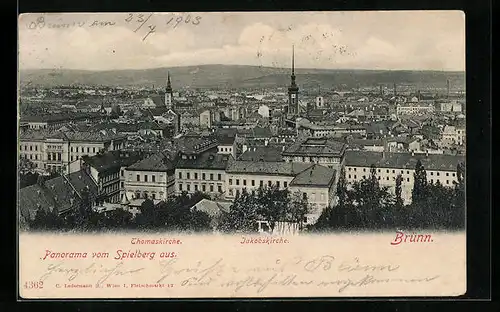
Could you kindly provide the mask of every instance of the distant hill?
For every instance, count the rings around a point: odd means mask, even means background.
[[[271,87],[286,87],[290,80],[290,70],[285,68],[264,67],[239,65],[202,65],[196,66],[134,70],[92,71],[80,70],[56,69],[20,70],[21,85],[29,84],[48,87],[55,86],[78,84],[116,86],[165,86],[167,71],[170,71],[173,88],[189,87],[194,88],[248,88]],[[452,90],[465,89],[465,72],[424,71],[343,70],[315,69],[296,69],[297,82],[301,88],[315,88],[319,85],[323,88],[328,89],[353,88],[383,84],[392,89],[393,82],[399,85],[409,85],[419,88],[446,88],[446,80],[449,78]]]

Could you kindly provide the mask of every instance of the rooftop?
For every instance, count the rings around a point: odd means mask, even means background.
[[[329,138],[308,138],[301,141],[297,141],[285,150],[282,154],[284,156],[292,156],[296,155],[305,156],[323,156],[341,155],[345,150],[347,146],[345,143]]]
[[[284,162],[246,161],[235,160],[229,163],[226,172],[231,173],[239,173],[258,174],[277,175],[294,176],[300,172],[312,166],[312,164],[306,163]]]
[[[290,182],[290,186],[329,186],[333,183],[335,178],[336,170],[322,166],[318,164],[315,164],[301,172]]]
[[[82,156],[83,161],[88,164],[99,172],[104,172],[111,169],[118,169],[124,166],[129,166],[142,159],[143,155],[141,154],[143,153],[130,151],[131,152],[119,151],[112,151],[104,153],[89,157],[90,156]]]
[[[178,168],[201,169],[205,169],[222,170],[226,169],[229,159],[233,159],[231,155],[218,154],[209,152],[205,152],[195,156],[192,156],[195,158],[188,158],[189,156],[185,159],[182,156],[178,159],[176,167]]]
[[[171,157],[168,153],[162,152],[158,152],[154,154],[131,165],[126,170],[149,171],[160,171],[166,172],[164,171],[170,170],[174,168]]]
[[[456,171],[456,168],[459,163],[465,163],[465,156],[457,155],[451,155],[431,154],[427,155],[423,154],[416,154],[413,156],[409,153],[388,153],[384,159],[382,152],[362,151],[346,151],[345,162],[346,166],[368,167],[373,164],[378,168],[389,168],[414,169],[418,160],[420,160],[425,169],[428,170]]]

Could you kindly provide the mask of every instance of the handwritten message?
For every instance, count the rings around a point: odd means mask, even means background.
[[[60,21],[53,17],[41,15],[39,16],[33,16],[25,26],[30,30],[54,29],[87,28],[106,28],[116,26],[129,26],[133,27],[133,32],[138,33],[142,35],[142,41],[146,40],[149,36],[155,33],[159,29],[165,30],[168,29],[175,29],[179,27],[194,27],[199,25],[202,21],[202,16],[189,13],[173,13],[169,14],[141,13],[127,13],[123,19],[110,20],[99,18],[98,15],[94,18],[83,21]],[[69,20],[70,16],[64,19]]]
[[[387,234],[374,236],[326,236],[274,238],[275,243],[265,243],[264,237],[247,235],[243,236],[215,236],[185,237],[178,239],[132,236],[91,237],[67,236],[45,239],[45,236],[25,235],[21,240],[20,271],[21,291],[29,297],[63,298],[126,297],[176,297],[181,298],[208,297],[278,297],[412,295],[460,294],[465,288],[465,243],[463,249],[457,247],[464,238],[460,236],[441,237],[435,244],[407,245],[395,248],[386,242],[394,236]],[[40,247],[21,248],[25,246],[38,246],[33,243],[38,238]],[[89,250],[80,246],[92,246]]]

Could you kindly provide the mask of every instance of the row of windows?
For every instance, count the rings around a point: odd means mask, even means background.
[[[146,199],[150,198],[154,200],[158,197],[157,196],[156,192],[151,192],[151,194],[148,193],[150,192],[145,191],[141,193],[140,191],[135,191],[134,194],[135,194],[134,197],[135,199],[139,199],[141,198]],[[163,198],[164,193],[163,192],[159,192],[159,198]]]
[[[107,193],[115,191],[119,189],[119,185],[117,184],[113,184],[109,186],[104,189],[104,192]]]
[[[29,157],[28,156],[28,154],[21,154],[20,157],[23,158],[27,159],[29,158],[30,160],[38,160],[38,154],[32,155],[34,154],[29,154]]]
[[[79,150],[79,147],[74,147],[76,148],[71,147],[70,150],[71,152],[75,152],[77,153],[79,152],[84,153],[85,151],[85,147],[81,147]],[[92,147],[92,151],[95,155],[96,151],[96,147]],[[90,153],[91,148],[89,147],[87,147],[86,150],[87,153]],[[98,152],[98,149],[97,150]]]
[[[191,174],[190,172],[186,172],[186,176],[185,174],[186,179],[191,179]],[[196,173],[193,173],[193,178],[194,180],[198,180],[198,173],[194,172]],[[209,175],[209,180],[214,180],[214,175],[215,174],[211,173]],[[217,180],[220,181],[222,180],[222,174],[217,174]],[[182,172],[179,172],[178,174],[178,178],[183,180],[183,176]],[[204,173],[202,173],[201,178],[202,180],[206,180],[206,174]]]
[[[193,187],[193,191],[195,192],[199,191],[203,192],[207,192],[207,186],[204,184],[201,185],[201,187],[200,189],[198,184],[194,184]],[[190,192],[192,191],[191,186],[191,184],[186,184],[186,191]],[[184,191],[183,184],[184,183],[179,183],[178,186],[179,191]],[[217,191],[218,193],[222,193],[222,185],[217,185]],[[214,192],[214,185],[209,185],[209,189],[208,187],[209,192]]]
[[[28,149],[28,145],[24,145],[24,152],[25,151],[27,151]],[[33,151],[33,146],[31,145],[29,145],[29,150],[31,151]],[[34,150],[37,151],[38,151],[38,146],[36,145],[34,145]],[[22,151],[23,149],[23,145],[18,146],[20,147],[20,151]]]
[[[61,161],[62,159],[62,154],[60,153],[49,153],[47,154],[48,158],[46,158],[50,161]]]
[[[118,174],[117,172],[109,175],[104,176],[102,179],[103,183],[106,183],[107,182],[118,178]]]
[[[357,180],[357,175],[353,175],[353,179]],[[410,182],[410,178],[406,178],[406,181],[406,182]],[[450,184],[450,180],[446,180],[446,184]],[[366,179],[366,175],[364,175],[363,174],[362,179]],[[348,179],[351,179],[351,174],[349,174],[348,177]],[[388,177],[386,177],[386,180],[388,181],[391,179]],[[397,179],[394,177],[392,177],[392,180],[394,181]],[[432,179],[430,179],[430,182],[432,183],[435,181]],[[378,176],[378,180],[381,180],[381,178],[382,177]],[[402,183],[403,181],[404,183],[405,179],[402,179]],[[436,182],[440,180],[438,179],[436,179]]]
[[[351,170],[355,172],[357,171],[357,168],[353,167],[355,168],[348,167],[348,171],[352,171]],[[363,168],[363,172],[366,172],[370,170],[371,169]],[[435,174],[434,173],[433,171],[428,171],[428,174],[429,172],[431,176]],[[386,173],[390,173],[390,169],[386,169]],[[440,176],[440,172],[436,172],[436,176]],[[393,168],[392,173],[394,174],[397,172]],[[446,176],[448,176],[451,174],[448,172],[446,172]],[[377,172],[380,173],[381,171],[381,169],[377,169]],[[410,172],[408,169],[405,173],[410,174]],[[404,170],[401,170],[400,173],[403,174],[404,174]],[[455,177],[455,173],[451,173],[453,177]]]
[[[228,147],[224,148],[221,147],[219,148],[221,152],[232,152],[232,148],[226,148]]]
[[[245,186],[247,185],[247,180],[245,179],[235,179],[235,185],[239,186],[241,180],[242,185]],[[250,180],[250,185],[252,186],[256,186],[256,180]],[[275,181],[276,185],[279,189],[281,186],[281,182],[279,181]],[[262,187],[264,187],[264,181],[262,180],[259,181],[259,186]],[[284,188],[288,187],[288,183],[287,181],[283,181],[283,186]],[[272,186],[272,181],[267,181],[267,186],[270,187]],[[233,185],[233,180],[231,177],[229,180],[229,185]]]
[[[156,182],[156,177],[157,176],[153,175],[152,174],[150,182],[151,182]],[[145,182],[149,182],[148,179],[148,175],[146,174],[144,175],[144,179],[143,181]],[[136,177],[136,181],[140,182],[141,181],[140,176],[140,174],[137,174]]]

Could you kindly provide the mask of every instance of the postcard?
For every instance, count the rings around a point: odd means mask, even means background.
[[[306,12],[224,12],[28,13],[19,15],[18,188],[18,291],[21,299],[303,298],[460,296],[466,292],[465,177],[466,164],[465,17],[462,11],[310,11]]]

